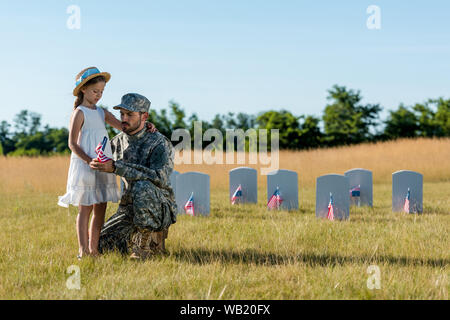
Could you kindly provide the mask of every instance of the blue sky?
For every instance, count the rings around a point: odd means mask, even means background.
[[[327,103],[327,90],[337,84],[360,90],[365,103],[379,103],[387,110],[397,108],[400,103],[411,104],[431,98],[450,97],[450,1],[416,1],[412,0],[380,1],[347,0],[343,1],[215,1],[211,0],[127,1],[26,1],[0,1],[0,37],[2,44],[0,53],[3,75],[0,79],[2,102],[0,119],[12,123],[15,114],[24,108],[42,114],[44,123],[57,127],[68,126],[74,98],[71,94],[75,75],[85,67],[96,66],[113,74],[100,103],[110,106],[117,104],[124,93],[139,92],[151,99],[153,109],[166,108],[171,99],[180,103],[188,115],[196,112],[201,119],[210,120],[216,113],[243,112],[252,114],[271,109],[286,109],[297,115],[305,114],[320,115]],[[369,15],[365,11],[370,4],[381,8],[381,30],[370,30],[365,26]],[[81,30],[69,30],[65,24],[70,15],[66,11],[70,4],[81,8]]]

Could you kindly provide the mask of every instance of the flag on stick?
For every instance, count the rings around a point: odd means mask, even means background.
[[[332,193],[330,193],[330,199],[328,207],[328,210],[327,219],[333,221],[334,219],[334,215],[333,198]]]
[[[356,198],[355,201],[357,198],[357,205],[360,206],[360,197],[361,193],[360,189],[360,185],[359,185],[350,189],[350,197],[352,198]]]
[[[267,203],[268,209],[272,209],[277,208],[275,209],[280,209],[281,203],[282,205],[283,200],[280,193],[279,187],[278,186],[274,193],[269,200],[268,205]]]
[[[404,206],[404,212],[409,213],[410,213],[410,188],[408,188],[408,191],[405,199]]]
[[[350,189],[350,196],[353,197],[360,197],[360,185],[359,185],[357,186],[356,186]]]
[[[184,207],[185,211],[186,214],[189,215],[194,216],[194,200],[193,193],[192,191],[191,195],[186,203]]]
[[[232,197],[231,200],[232,205],[237,204],[235,203],[240,203],[242,198],[242,188],[240,184],[239,184],[238,188],[237,188]]]

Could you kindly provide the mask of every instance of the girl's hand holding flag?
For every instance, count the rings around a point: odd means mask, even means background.
[[[111,173],[114,172],[114,162],[102,152],[104,151],[108,138],[105,136],[102,142],[96,147],[95,151],[98,155],[97,158],[93,159],[89,165],[92,169],[100,171],[107,172]]]
[[[105,156],[103,152],[104,152],[107,141],[108,140],[106,136],[105,136],[102,142],[101,141],[97,147],[96,147],[95,151],[97,154],[97,160],[102,163],[104,163],[112,159],[108,158],[110,157]]]

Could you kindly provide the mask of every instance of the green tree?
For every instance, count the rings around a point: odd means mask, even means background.
[[[68,129],[64,128],[56,129],[58,128],[50,128],[47,126],[45,131],[46,143],[47,143],[51,146],[50,151],[50,152],[61,153],[70,153],[70,148],[69,150],[68,143],[69,133]]]
[[[15,141],[11,138],[12,136],[11,131],[10,133],[9,129],[11,125],[7,122],[3,120],[0,124],[0,142],[2,146],[3,150],[3,154],[6,155],[10,152],[14,151],[15,147]]]
[[[450,135],[450,99],[446,100],[442,99],[444,98],[438,98],[440,99],[430,100],[430,103],[434,104],[437,106],[437,110],[435,114],[435,123],[438,128],[436,136],[444,136],[449,137]]]
[[[258,129],[267,129],[269,134],[269,142],[271,138],[270,130],[275,129],[279,129],[279,145],[280,149],[300,149],[300,140],[301,132],[299,122],[300,117],[296,117],[290,112],[285,110],[277,111],[272,110],[263,113],[259,115],[256,119],[256,123],[258,124]]]
[[[323,118],[325,133],[326,135],[325,140],[330,146],[337,145],[358,143],[373,140],[373,135],[370,131],[378,124],[379,112],[383,109],[377,104],[368,104],[364,105],[360,104],[362,97],[359,91],[349,90],[344,86],[335,85],[332,89],[328,91],[329,95],[327,99],[333,102],[325,107]]]
[[[41,115],[27,110],[22,110],[15,116],[14,120],[15,126],[15,130],[17,134],[28,135],[32,135],[36,133],[39,129],[41,125]]]
[[[179,104],[172,100],[169,103],[169,107],[171,111],[171,117],[173,124],[170,126],[172,131],[179,128],[183,129],[187,128],[187,125],[184,120],[185,116],[185,112],[184,111],[179,105]]]
[[[0,140],[6,141],[8,143],[12,142],[13,147],[8,148],[7,154],[13,156],[26,156],[47,155],[55,153],[69,153],[68,142],[69,131],[65,128],[58,129],[56,128],[52,128],[47,125],[41,130],[41,116],[38,114],[30,112],[26,110],[22,110],[14,119],[16,132],[13,135],[8,132],[9,126],[6,122],[2,122],[0,126]],[[7,136],[12,135],[11,139]]]
[[[225,123],[223,118],[224,117],[219,114],[216,114],[212,120],[209,127],[212,128],[214,128],[219,130],[223,133],[221,134],[225,134],[225,126],[224,128]]]
[[[251,128],[254,128],[256,124],[256,117],[252,115],[250,115],[243,113],[238,113],[236,116],[236,122],[237,128],[239,128],[245,131]]]
[[[308,149],[317,148],[321,146],[323,139],[323,134],[320,129],[319,126],[320,119],[313,116],[300,116],[303,121],[300,125],[299,130],[300,128],[300,139],[299,137],[300,142],[299,149]]]
[[[31,135],[22,135],[19,139],[15,145],[16,149],[27,150],[38,150],[40,154],[47,154],[50,150],[51,152],[52,145],[48,144],[45,136],[43,132],[36,132],[35,134]]]
[[[39,151],[41,150],[34,149],[30,149],[26,150],[22,148],[18,148],[20,149],[16,149],[8,154],[8,156],[17,157],[37,157],[41,155],[43,154]]]
[[[201,121],[196,113],[193,113],[188,119],[189,124],[187,128],[190,134],[191,139],[191,143],[192,149],[202,149],[207,145],[211,142],[209,142],[201,140],[201,144],[195,144],[195,133],[202,136],[203,138],[203,134],[208,128],[208,123],[202,121],[202,127],[200,128],[196,127],[195,124],[196,121]]]
[[[171,138],[172,128],[172,124],[167,114],[167,110],[166,109],[162,109],[159,113],[155,110],[151,109],[149,113],[148,121],[152,122],[161,134],[165,135],[166,137],[170,139]]]
[[[173,131],[177,129],[187,129],[188,127],[185,121],[185,113],[178,103],[172,100],[169,103],[170,116],[166,109],[161,109],[158,114],[157,110],[151,109],[149,113],[148,121],[152,122],[158,130],[161,133],[170,139]]]
[[[416,137],[420,128],[418,122],[418,118],[414,112],[407,107],[406,108],[402,103],[397,110],[388,112],[390,113],[388,118],[385,122],[386,125],[384,130],[384,134],[388,139],[392,139],[406,137]]]
[[[412,107],[412,110],[415,112],[417,121],[417,131],[415,135],[425,137],[433,137],[439,135],[439,127],[435,119],[435,112],[430,108],[428,103],[423,104],[417,104]]]
[[[224,120],[224,125],[225,129],[237,129],[238,127],[237,119],[235,118],[235,114],[232,112],[228,112],[228,113],[222,116],[223,122]]]
[[[30,155],[41,154],[47,154],[51,146],[46,141],[44,133],[39,130],[41,123],[41,115],[27,110],[22,110],[15,116],[14,121],[15,134],[14,134],[13,138],[15,150],[11,155],[29,155],[26,151],[33,150]]]

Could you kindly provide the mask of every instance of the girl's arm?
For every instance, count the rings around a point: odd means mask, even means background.
[[[107,123],[116,129],[120,131],[122,131],[121,121],[116,118],[112,113],[105,109],[103,109],[105,114],[105,122]]]
[[[78,139],[82,126],[84,122],[84,117],[83,113],[80,109],[76,109],[73,113],[71,118],[69,132],[69,139],[68,143],[70,150],[83,160],[88,164],[92,161],[92,158],[87,155],[78,144]]]

